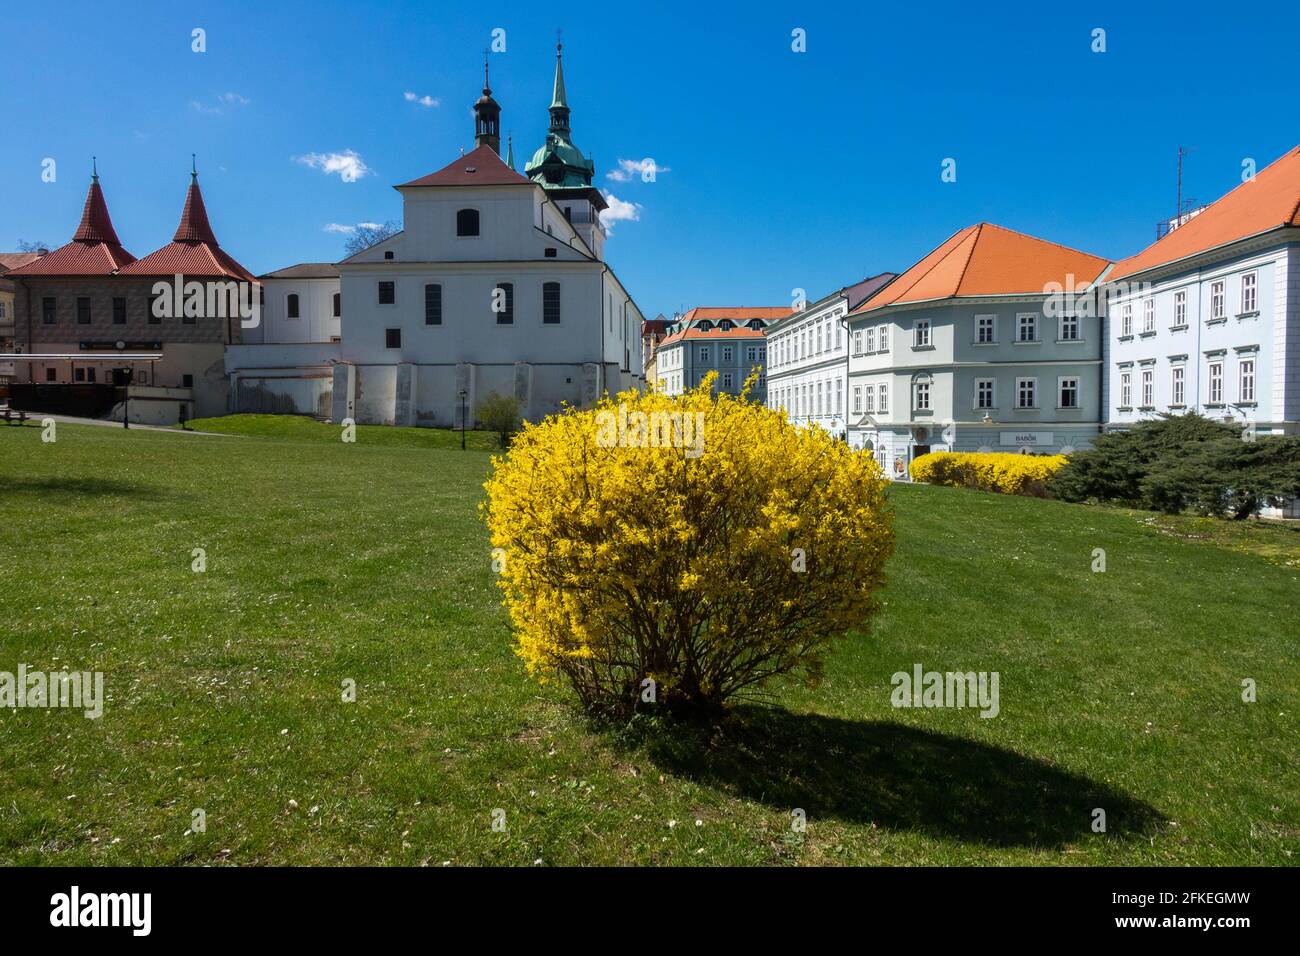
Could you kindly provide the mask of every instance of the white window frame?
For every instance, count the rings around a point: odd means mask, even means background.
[[[1038,313],[1017,313],[1016,322],[1016,342],[1022,344],[1030,344],[1039,342]],[[1024,338],[1023,334],[1026,327],[1030,330],[1031,338]]]
[[[1080,319],[1077,314],[1063,314],[1059,320],[1059,340],[1065,342],[1073,342],[1080,341],[1080,336],[1081,330]]]
[[[862,385],[857,385],[853,387],[853,414],[862,414]]]
[[[1131,303],[1124,303],[1121,307],[1121,316],[1120,337],[1132,337],[1132,307]]]
[[[1141,408],[1149,408],[1154,407],[1154,368],[1150,366],[1141,368],[1140,389]]]
[[[877,403],[878,414],[889,414],[889,394],[888,383],[881,383],[878,387],[878,394]]]
[[[1131,371],[1122,371],[1120,374],[1120,408],[1132,408],[1132,384]]]
[[[978,411],[993,410],[997,409],[996,398],[996,378],[976,378],[974,384],[974,409]],[[981,393],[987,385],[988,404],[981,403]]]
[[[888,322],[878,327],[877,342],[877,351],[881,353],[889,353],[891,347],[889,334],[891,326]]]
[[[914,321],[913,326],[913,349],[930,348],[932,339],[931,332],[931,321],[928,319],[919,319]]]
[[[1210,306],[1210,321],[1226,319],[1226,285],[1225,280],[1216,280],[1211,283]]]
[[[1207,379],[1207,404],[1214,405],[1223,405],[1223,359],[1218,357],[1208,360]]]
[[[1256,363],[1254,354],[1240,357],[1238,361],[1238,404],[1256,402]]]
[[[1186,371],[1185,363],[1176,363],[1171,366],[1171,406],[1178,407],[1185,407]]]
[[[1258,311],[1258,274],[1254,270],[1243,274],[1241,278],[1241,311],[1243,315],[1252,314]]]
[[[913,383],[913,407],[914,411],[932,411],[931,398],[931,382],[927,380],[918,380]]]
[[[976,322],[976,330],[975,345],[997,345],[997,314],[983,314],[975,316]],[[987,338],[983,337],[986,330],[988,334]]]
[[[1038,408],[1037,399],[1037,377],[1016,377],[1016,410],[1032,410]],[[1027,385],[1031,401],[1029,405],[1023,403],[1026,385]]]
[[[1076,376],[1063,376],[1058,378],[1058,409],[1080,409],[1080,378]],[[1064,399],[1067,389],[1067,382],[1069,390],[1073,395],[1073,404],[1066,404]]]
[[[1173,323],[1171,328],[1181,328],[1187,325],[1186,315],[1187,311],[1187,290],[1177,290],[1174,294],[1174,302]]]
[[[1143,300],[1143,333],[1150,333],[1156,331],[1155,322],[1155,301],[1153,297],[1149,297]]]

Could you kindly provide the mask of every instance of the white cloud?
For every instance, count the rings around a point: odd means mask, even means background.
[[[205,114],[220,115],[235,107],[246,106],[252,101],[237,92],[227,92],[214,97],[215,105],[208,105],[198,100],[190,100],[189,107],[194,110]]]
[[[351,235],[359,229],[379,229],[383,228],[382,224],[370,222],[362,222],[353,225],[334,223],[328,223],[323,227],[323,231],[330,233]]]
[[[672,171],[669,167],[658,165],[653,158],[648,158],[637,160],[619,159],[619,168],[610,170],[607,174],[608,179],[618,182],[626,182],[630,181],[635,177],[642,180],[648,176],[651,180],[658,174]]]
[[[369,173],[370,169],[356,152],[347,148],[341,152],[325,153],[310,153],[302,156],[292,157],[296,162],[321,171],[327,175],[338,174],[343,182],[355,182]]]
[[[405,101],[415,103],[426,108],[432,108],[440,105],[440,99],[427,95],[419,95],[410,91],[405,91],[404,96]]]
[[[605,192],[605,196],[609,207],[600,213],[601,223],[611,235],[614,223],[621,221],[639,221],[639,214],[643,207],[640,203],[622,201],[611,193]]]

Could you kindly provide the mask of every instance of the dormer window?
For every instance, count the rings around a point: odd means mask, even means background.
[[[713,330],[713,323],[709,320],[702,320],[697,324],[697,329],[703,332],[707,332]]]
[[[748,328],[755,331],[761,331],[763,327],[762,321],[759,319],[751,319],[747,324]]]
[[[724,319],[719,322],[718,328],[722,331],[730,331],[734,328],[734,324],[730,320]]]
[[[456,215],[456,237],[478,237],[480,233],[480,219],[478,209],[460,209]]]

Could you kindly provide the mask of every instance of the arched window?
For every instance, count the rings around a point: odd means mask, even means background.
[[[341,293],[334,293],[332,297],[332,313],[334,317],[341,317]]]
[[[298,294],[289,294],[287,297],[287,318],[292,319],[297,319],[300,317],[299,298]]]
[[[457,237],[476,237],[480,235],[480,222],[478,209],[462,209],[457,212],[456,221]]]

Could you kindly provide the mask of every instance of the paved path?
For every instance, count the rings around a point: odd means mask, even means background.
[[[48,418],[60,423],[108,427],[123,429],[122,423],[109,420],[69,416],[63,415],[38,412],[28,412],[28,419],[39,422],[43,419]],[[244,436],[193,430],[183,430],[168,426],[160,426],[132,423],[129,430],[141,430],[161,432],[180,435],[197,435],[213,437],[246,437]]]

